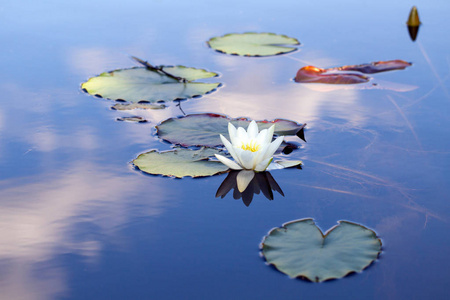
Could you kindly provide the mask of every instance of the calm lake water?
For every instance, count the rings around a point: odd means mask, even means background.
[[[277,1],[155,1],[3,1],[0,5],[0,65],[0,300],[83,299],[444,299],[450,298],[450,171],[450,42],[448,38],[450,3],[446,0],[424,1]],[[220,73],[221,88],[206,96],[181,102],[181,107],[186,114],[210,112],[259,120],[281,118],[307,124],[306,144],[295,138],[288,138],[302,146],[288,157],[304,160],[303,170],[291,169],[271,172],[286,196],[276,194],[273,202],[257,194],[249,206],[229,195],[215,199],[215,193],[226,175],[197,179],[178,179],[145,175],[129,164],[138,154],[152,149],[167,150],[171,146],[156,138],[154,126],[168,118],[184,115],[174,103],[164,110],[120,112],[111,110],[112,101],[95,98],[79,90],[82,82],[105,71],[135,66],[130,54],[156,64],[192,66]],[[319,284],[290,278],[267,265],[259,253],[259,244],[269,230],[285,222],[312,217],[324,232],[342,219],[360,223],[376,231],[384,245],[379,259],[362,273]],[[371,75],[376,86],[330,86],[297,84],[292,81],[298,69],[309,64],[323,68],[399,58],[414,63],[408,69]],[[280,33],[297,38],[302,44],[298,52],[267,58],[249,58],[223,55],[208,48],[205,42],[213,36],[247,31]],[[422,23],[416,42],[410,40],[405,23],[412,5],[417,5]],[[117,122],[116,118],[133,115],[146,117],[148,124]]]

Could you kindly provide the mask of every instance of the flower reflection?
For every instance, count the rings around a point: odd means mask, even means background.
[[[273,191],[276,191],[284,197],[284,193],[278,184],[269,172],[260,172],[253,174],[255,175],[249,183],[247,187],[241,192],[238,188],[238,177],[240,173],[249,171],[244,170],[240,171],[230,171],[227,176],[218,189],[216,193],[216,197],[224,198],[232,188],[233,190],[233,199],[242,199],[243,203],[247,206],[249,206],[253,199],[253,194],[259,194],[262,192],[265,197],[270,200],[274,199]]]

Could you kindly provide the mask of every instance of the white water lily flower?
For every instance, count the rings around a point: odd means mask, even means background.
[[[243,192],[254,176],[254,171],[259,172],[265,171],[273,159],[273,155],[283,141],[283,136],[278,137],[272,142],[275,124],[268,129],[261,130],[259,133],[257,124],[254,120],[249,123],[247,131],[241,127],[237,128],[229,122],[228,129],[231,142],[226,139],[223,135],[220,135],[221,140],[234,160],[233,161],[223,156],[216,154],[217,159],[230,168],[234,170],[244,170],[249,172],[241,172],[237,178],[239,191]]]

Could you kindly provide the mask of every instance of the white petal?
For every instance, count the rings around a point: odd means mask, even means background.
[[[249,139],[254,138],[256,138],[258,134],[258,127],[257,123],[253,120],[252,120],[249,125],[247,131],[248,137]]]
[[[230,151],[230,148],[233,148],[230,142],[221,134],[220,133],[220,138],[222,142],[228,151]]]
[[[253,162],[254,156],[255,156],[253,152],[244,150],[239,148],[235,148],[236,153],[239,158],[240,161],[243,168],[248,170],[253,169]]]
[[[266,143],[265,140],[266,142],[267,129],[264,129],[260,131],[256,138],[257,142],[261,145]]]
[[[253,170],[243,170],[239,172],[236,178],[239,192],[244,192],[247,187],[252,180],[254,178],[255,174]]]
[[[260,150],[256,152],[254,163],[254,167],[253,165],[254,169],[258,163],[259,164],[262,161],[267,158],[265,155],[270,144],[263,144],[260,149]]]
[[[255,167],[255,171],[260,172],[265,171],[273,159],[273,157],[270,157],[266,159],[261,162]]]
[[[242,167],[238,165],[238,164],[231,160],[221,155],[219,155],[215,154],[215,155],[217,159],[228,167],[234,170],[242,170]]]
[[[275,128],[275,124],[273,125],[268,129],[266,137],[265,143],[271,143],[272,141],[273,136]]]
[[[228,129],[230,140],[232,144],[235,144],[237,135],[237,130],[235,126],[231,123],[229,121],[228,125]]]
[[[238,164],[242,164],[241,163],[238,156],[236,154],[234,150],[234,148],[230,142],[222,135],[220,135],[222,142],[228,151],[229,153]]]
[[[265,158],[270,157],[272,157],[283,141],[284,136],[281,136],[276,139],[276,140],[271,143],[267,150],[265,154]]]
[[[239,141],[243,141],[242,140],[246,141],[248,140],[248,136],[247,133],[244,128],[240,127],[238,129],[237,127],[237,132],[236,136]],[[241,145],[236,145],[239,146]]]

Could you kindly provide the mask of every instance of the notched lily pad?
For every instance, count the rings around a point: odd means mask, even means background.
[[[215,83],[193,82],[196,80],[209,78],[217,76],[218,74],[201,69],[190,68],[182,66],[162,66],[154,67],[140,59],[134,58],[140,63],[145,66],[126,69],[121,69],[103,73],[96,77],[91,78],[80,86],[89,94],[113,100],[123,100],[131,103],[146,102],[152,103],[186,99],[191,98],[209,93],[215,90],[221,83]]]
[[[231,119],[223,115],[213,114],[193,114],[178,118],[171,118],[163,121],[160,125],[156,126],[157,130],[157,135],[162,139],[170,143],[186,147],[193,146],[204,146],[213,147],[222,145],[219,134],[228,137],[228,123],[231,122],[234,126],[247,128],[251,121],[245,118]],[[276,123],[275,130],[275,134],[280,136],[282,135],[286,136],[299,134],[303,132],[305,124],[301,125],[289,120],[279,119],[271,121],[257,121],[258,126],[260,131],[267,128]]]
[[[293,278],[299,277],[316,282],[321,282],[327,280],[341,278],[352,272],[360,272],[372,263],[378,256],[381,251],[382,244],[375,232],[361,225],[345,221],[339,221],[339,225],[332,228],[324,235],[321,230],[317,227],[312,219],[303,219],[284,224],[282,228],[274,228],[264,239],[261,246],[263,255],[268,263],[273,265],[280,271]]]
[[[280,35],[272,33],[258,33],[250,32],[240,34],[234,33],[212,38],[207,42],[210,47],[216,51],[228,54],[244,56],[269,56],[288,53],[297,50],[297,48],[292,46],[301,45],[297,39],[289,37],[285,35]]]
[[[141,154],[137,158],[133,160],[133,163],[137,168],[146,173],[156,175],[162,175],[180,178],[188,176],[193,177],[199,177],[210,176],[227,171],[229,169],[225,165],[217,161],[212,161],[208,159],[216,154],[220,154],[223,155],[222,151],[209,148],[203,148],[199,150],[195,150],[180,148],[177,149],[163,152],[159,152],[155,150]]]

